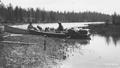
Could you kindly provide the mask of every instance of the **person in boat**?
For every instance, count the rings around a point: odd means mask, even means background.
[[[31,21],[28,26],[28,30],[37,30],[35,27],[34,28]]]
[[[88,32],[88,31],[84,29],[80,29],[78,32],[79,33],[84,35],[89,33]]]
[[[55,32],[55,29],[53,28],[48,29],[53,32]]]
[[[45,32],[48,32],[49,31],[49,27],[46,27],[45,30]]]
[[[37,27],[41,32],[42,28],[41,26],[37,26]]]
[[[73,34],[76,33],[74,29],[75,28],[72,28],[68,29],[67,33],[69,34]]]
[[[59,22],[58,21],[59,27],[58,25],[57,31],[63,31],[64,29],[61,23]]]

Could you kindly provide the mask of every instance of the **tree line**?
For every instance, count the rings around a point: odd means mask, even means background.
[[[116,25],[120,25],[120,15],[115,13],[112,15],[112,23]]]
[[[89,12],[91,11],[83,12],[69,12],[63,11],[65,12],[55,11],[47,11],[43,9],[36,8],[36,9],[31,8],[25,9],[18,6],[17,6],[13,8],[13,7],[10,3],[9,6],[6,6],[2,4],[0,4],[0,21],[4,23],[12,23],[10,24],[19,23],[26,23],[31,22],[38,23],[43,22],[41,23],[53,22],[57,22],[58,20],[62,22],[102,22],[106,20],[111,20],[112,17],[109,15],[101,13],[95,12]]]

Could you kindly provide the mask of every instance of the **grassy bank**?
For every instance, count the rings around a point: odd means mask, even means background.
[[[0,55],[1,53],[0,60],[0,66],[4,68],[38,68],[36,67],[44,68],[48,68],[52,66],[57,65],[59,62],[56,61],[61,61],[66,59],[66,53],[64,52],[64,48],[60,42],[62,42],[62,40],[60,41],[51,40],[50,38],[46,38],[41,36],[28,35],[24,35],[22,36],[11,36],[4,38],[4,41],[22,42],[27,43],[35,43],[35,45],[24,44],[12,43],[0,43],[1,47],[0,45]]]
[[[14,36],[16,35],[13,35],[9,36],[5,38],[4,37],[4,41],[14,41],[10,43],[0,42],[0,55],[1,53],[0,58],[0,67],[3,68],[39,68],[37,67],[42,68],[51,68],[53,66],[59,65],[62,61],[66,59],[68,56],[67,52],[70,50],[71,52],[76,48],[80,49],[81,47],[76,45],[76,44],[85,45],[89,43],[89,41],[85,40],[68,40],[70,39],[64,40],[66,39],[50,38],[41,36],[29,35],[18,35]],[[23,42],[21,43],[17,43],[18,42]],[[31,43],[35,43],[36,44],[31,44]],[[12,43],[14,42],[16,43]]]

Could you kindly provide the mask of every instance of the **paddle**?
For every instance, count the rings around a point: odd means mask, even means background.
[[[28,45],[36,45],[36,43],[28,43],[15,41],[0,41],[0,43],[4,43],[11,44],[15,44]]]

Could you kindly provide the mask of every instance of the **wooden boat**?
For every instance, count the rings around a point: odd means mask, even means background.
[[[78,33],[80,34],[76,33],[63,33],[49,32],[41,31],[29,30],[29,31],[24,29],[14,28],[16,27],[11,27],[6,25],[5,27],[4,27],[6,32],[17,34],[27,34],[36,35],[40,35],[49,37],[53,37],[64,38],[69,38],[82,39],[86,39],[90,38],[90,36],[86,34],[82,34]]]
[[[4,25],[4,29],[6,33],[7,32],[17,34],[29,34],[29,31],[25,30],[26,29],[21,29],[13,27],[7,26],[9,25]]]
[[[64,38],[68,36],[64,33],[60,33],[50,32],[46,32],[38,31],[30,30],[29,33],[33,35],[39,35],[51,37],[55,37]]]

